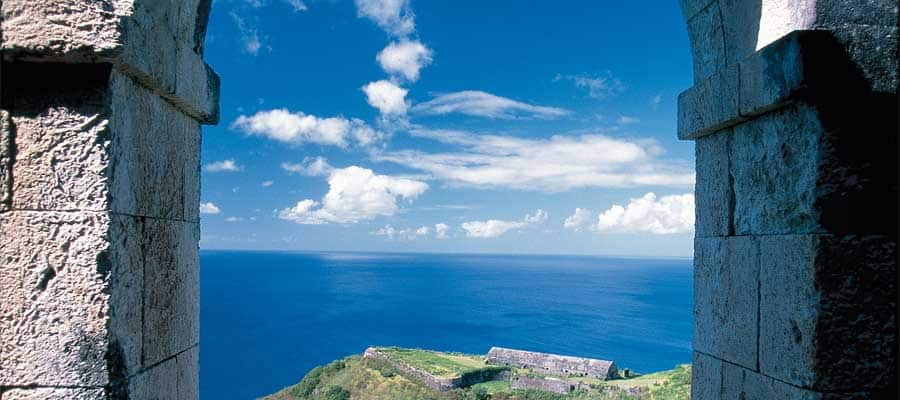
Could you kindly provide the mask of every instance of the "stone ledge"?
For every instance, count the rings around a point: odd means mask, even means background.
[[[202,48],[210,0],[124,0],[115,2],[111,5],[107,2],[87,2],[72,0],[8,0],[0,3],[0,20],[2,24],[2,49],[4,60],[11,61],[82,63],[110,63],[174,104],[183,112],[203,123],[212,124],[218,121],[219,77],[203,62]]]
[[[867,60],[865,42],[876,38],[887,39],[886,44],[896,43],[898,30],[884,27],[852,26],[838,36],[827,30],[809,30],[795,31],[747,57],[739,63],[720,70],[680,95],[678,101],[678,138],[684,140],[693,140],[738,124],[748,119],[780,108],[797,99],[803,98],[814,99],[816,103],[843,96],[847,93],[861,94],[869,90],[883,90],[896,85],[896,72],[892,72],[890,61]],[[834,82],[835,71],[840,76],[853,76],[857,78]],[[849,54],[845,47],[851,48]]]

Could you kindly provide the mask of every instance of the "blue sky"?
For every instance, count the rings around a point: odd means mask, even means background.
[[[676,140],[676,95],[691,85],[690,48],[677,2],[564,1],[246,0],[214,0],[206,47],[206,60],[222,76],[221,123],[203,130],[202,164],[201,248],[214,249],[395,251],[585,254],[645,256],[691,256],[693,235],[693,144]]]

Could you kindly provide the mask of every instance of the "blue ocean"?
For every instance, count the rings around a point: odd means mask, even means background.
[[[368,345],[390,345],[483,354],[497,346],[614,360],[619,366],[641,372],[663,370],[691,361],[692,305],[692,264],[690,259],[648,259],[575,256],[536,256],[354,253],[307,253],[201,251],[201,399],[254,399],[298,382],[312,367],[349,355],[362,353]]]

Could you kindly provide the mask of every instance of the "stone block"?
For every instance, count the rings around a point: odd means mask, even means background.
[[[825,392],[853,392],[862,390],[875,391],[887,388],[893,381],[896,371],[896,320],[895,311],[897,291],[896,280],[896,244],[894,240],[878,236],[791,235],[761,237],[760,286],[760,368],[763,373],[794,385]]]
[[[12,389],[2,393],[2,400],[103,400],[107,399],[103,388],[30,388],[28,389]]]
[[[806,71],[809,66],[805,64],[802,53],[807,50],[803,47],[802,34],[792,34],[766,47],[753,56],[742,61],[740,65],[740,113],[745,116],[758,115],[781,106],[794,97],[802,90],[806,88]],[[827,32],[816,32],[812,34],[822,39],[827,39]]]
[[[734,65],[756,51],[760,24],[764,6],[762,1],[734,0],[720,0],[719,4],[721,11],[725,47],[726,65]]]
[[[687,23],[688,33],[691,44],[694,79],[695,84],[702,82],[725,66],[725,47],[723,29],[720,11],[719,2],[715,1],[710,5],[701,9],[698,13],[689,19]],[[684,1],[681,8],[685,10],[686,4],[695,2]]]
[[[104,94],[101,88],[87,86],[71,90],[60,90],[58,94],[45,97],[42,91],[27,93],[17,92],[16,104],[10,111],[15,129],[15,157],[12,168],[12,191],[15,195],[12,202],[13,209],[66,211],[71,210],[104,210],[108,205],[106,171],[109,161],[107,152],[108,136],[108,122],[103,103]]]
[[[714,2],[716,2],[719,0],[679,0],[683,16],[685,21],[689,21],[700,12]]]
[[[144,283],[143,366],[147,367],[197,345],[199,341],[199,224],[193,223],[147,219],[145,223],[144,244],[144,256],[145,260]]]
[[[46,62],[101,62],[110,63],[141,81],[144,85],[175,103],[184,112],[205,123],[215,123],[218,119],[218,78],[202,61],[202,46],[210,4],[210,0],[127,0],[112,2],[87,2],[71,0],[7,0],[0,7],[3,34],[2,49],[7,57]]]
[[[3,318],[0,333],[0,354],[0,386],[37,386],[100,387],[108,383],[106,354],[108,346],[106,330],[109,315],[107,287],[109,272],[101,260],[108,250],[106,239],[110,220],[104,213],[81,212],[77,213],[12,211],[0,214],[0,230],[4,239],[0,243],[0,258],[2,262]]]
[[[755,237],[743,237],[711,238],[696,238],[695,243],[694,316],[694,331],[693,338],[695,350],[729,362],[755,369],[757,365],[758,313],[759,292],[758,287],[758,247]]]
[[[197,122],[137,83],[127,75],[114,71],[110,80],[111,106],[110,129],[112,133],[111,148],[110,189],[112,202],[111,209],[119,213],[177,220],[185,220],[186,200],[194,201],[194,192],[199,186],[187,185],[186,178],[193,178],[191,172],[198,167],[191,164],[198,163],[200,126]]]
[[[129,379],[128,384],[128,399],[143,400],[181,400],[178,396],[178,366],[175,358],[173,357]]]
[[[122,380],[138,372],[141,367],[142,348],[143,292],[143,281],[144,269],[142,247],[144,218],[115,214],[110,215],[108,268],[110,269],[109,298],[109,336],[110,346],[108,355],[111,379]]]
[[[732,131],[727,129],[717,133],[697,139],[695,143],[697,180],[695,188],[696,206],[696,237],[702,237],[729,236],[733,231],[732,227],[733,197],[729,164],[729,153]]]
[[[734,229],[736,235],[754,235],[823,232],[819,219],[820,215],[816,203],[821,192],[817,190],[819,174],[820,147],[823,143],[823,132],[816,109],[803,104],[793,104],[787,107],[734,127],[730,157],[731,174],[733,178],[734,202]]]
[[[723,364],[720,360],[700,352],[694,351],[693,355],[692,372],[691,399],[696,400],[718,400],[722,399],[721,395],[723,374],[722,375]]]
[[[679,95],[678,102],[678,138],[683,139],[695,139],[731,126],[740,121],[738,105],[739,77],[739,67],[735,65],[723,70],[718,71],[706,80],[695,85]]]
[[[0,212],[6,211],[10,209],[12,200],[12,169],[14,154],[13,140],[14,136],[14,127],[8,111],[0,110]]]
[[[178,400],[195,400],[200,398],[199,393],[199,347],[195,346],[188,350],[179,354],[176,358],[178,369],[177,386]]]
[[[816,26],[824,28],[843,28],[847,25],[861,25],[897,27],[898,7],[896,0],[869,0],[849,2],[845,0],[817,0],[815,6]]]
[[[867,85],[872,91],[896,95],[898,84],[898,57],[884,56],[894,49],[898,49],[898,29],[894,24],[890,26],[853,25],[843,25],[832,33],[852,62],[852,67],[862,73]],[[897,6],[895,2],[894,6],[895,19]]]

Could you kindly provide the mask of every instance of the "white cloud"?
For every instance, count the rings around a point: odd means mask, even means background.
[[[651,100],[651,107],[653,110],[657,110],[662,100],[662,95],[661,93],[654,96]]]
[[[263,46],[263,40],[260,35],[256,26],[248,22],[234,11],[233,10],[230,14],[236,25],[240,34],[241,50],[244,52],[255,56]],[[262,3],[252,1],[247,3],[249,5],[257,8],[262,6]]]
[[[641,123],[639,118],[622,115],[618,118],[617,122],[621,125],[625,125]]]
[[[371,170],[355,166],[342,169],[333,169],[328,178],[329,190],[321,202],[308,199],[298,202],[294,207],[280,210],[279,218],[302,224],[353,223],[374,218],[378,216],[392,216],[399,210],[398,200],[412,201],[428,189],[428,185],[422,181],[376,174]]]
[[[296,12],[300,12],[305,11],[308,9],[305,3],[301,0],[285,0],[285,2],[289,4],[294,10]]]
[[[410,228],[402,229],[398,229],[389,224],[388,224],[383,227],[371,233],[373,235],[380,236],[384,236],[391,240],[397,239],[400,240],[414,240],[426,237],[430,234],[431,228],[424,226],[414,229]]]
[[[355,0],[358,16],[368,18],[390,35],[398,37],[403,37],[415,32],[415,27],[414,16],[411,10],[408,0]]]
[[[208,214],[213,215],[218,214],[221,212],[220,208],[215,205],[215,204],[211,202],[208,202],[204,203],[200,203],[199,210],[200,214]]]
[[[273,186],[274,182],[275,181],[269,180],[262,182],[261,185],[263,187],[269,187]]]
[[[237,172],[242,170],[241,166],[237,165],[235,161],[230,159],[221,161],[213,162],[205,165],[204,169],[209,172]]]
[[[232,216],[225,219],[225,221],[231,223],[242,222],[244,219],[241,217],[236,217]]]
[[[501,188],[555,192],[588,187],[618,188],[651,185],[675,187],[691,187],[694,182],[693,166],[689,162],[661,161],[662,149],[654,140],[627,140],[600,135],[556,136],[545,139],[528,139],[508,136],[486,135],[474,135],[457,131],[433,131],[422,129],[412,129],[409,134],[463,146],[463,152],[429,153],[416,150],[404,150],[375,154],[372,159],[391,162],[429,173],[433,178],[443,180],[453,185],[487,188]]]
[[[529,118],[539,118],[546,119],[559,117],[569,114],[568,110],[559,108],[533,105],[502,97],[481,91],[469,90],[440,95],[429,101],[418,104],[412,108],[413,112],[425,115],[443,115],[453,113],[459,113],[473,116],[500,119]]]
[[[511,230],[524,228],[534,224],[539,224],[545,222],[548,216],[545,211],[539,209],[533,214],[526,215],[522,220],[516,221],[509,221],[492,219],[484,221],[471,221],[462,223],[461,227],[466,233],[466,237],[477,238],[493,238],[501,236]]]
[[[403,40],[398,42],[392,42],[379,53],[376,58],[384,71],[393,75],[398,75],[410,82],[418,81],[421,68],[429,65],[432,61],[432,51],[418,41]]]
[[[627,206],[615,205],[599,215],[594,229],[603,232],[618,232],[664,234],[688,233],[694,230],[695,205],[693,193],[660,197],[658,201],[655,194],[651,192],[640,198],[631,199]]]
[[[441,223],[437,223],[439,224],[435,224],[434,228],[435,234],[435,238],[440,239],[447,239],[448,237],[449,227],[447,224]]]
[[[373,82],[366,85],[361,88],[366,95],[368,104],[377,109],[383,114],[390,115],[402,115],[406,113],[410,104],[405,100],[408,90],[398,86],[392,82],[385,80]]]
[[[589,210],[581,208],[576,208],[573,214],[565,219],[564,223],[564,227],[568,229],[572,229],[576,231],[580,231],[584,226],[589,224],[592,217],[592,212]]]
[[[613,77],[608,71],[605,74],[593,76],[589,75],[557,75],[554,81],[565,80],[573,82],[576,87],[587,90],[590,97],[599,99],[610,97],[622,93],[625,88],[624,84],[618,79]]]
[[[420,227],[415,230],[415,234],[419,236],[427,236],[430,232],[430,228],[426,226],[421,226],[423,227]]]
[[[249,135],[258,135],[282,142],[294,144],[314,143],[324,145],[332,145],[344,148],[348,145],[349,138],[353,138],[361,145],[368,145],[380,139],[381,135],[361,120],[340,117],[322,118],[300,112],[293,113],[286,109],[275,109],[266,111],[260,111],[251,116],[240,115],[231,125],[231,129],[238,129]]]
[[[319,157],[311,158],[307,157],[300,163],[293,164],[291,163],[282,163],[281,168],[290,173],[294,173],[309,176],[328,176],[334,169],[324,157]]]

